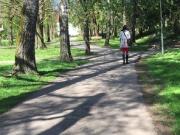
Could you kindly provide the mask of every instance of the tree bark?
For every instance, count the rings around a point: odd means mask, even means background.
[[[44,12],[44,0],[39,0],[40,10],[39,8],[39,13],[37,21],[38,27],[38,34],[39,32],[38,37],[39,37],[41,42],[39,48],[43,49],[46,48],[47,48],[47,47],[44,41],[44,15],[45,17]]]
[[[19,44],[17,45],[15,58],[15,62],[14,69],[13,68],[14,73],[19,73],[17,72],[23,73],[27,73],[31,72],[36,73],[37,71],[35,56],[35,42],[36,24],[38,12],[39,4],[38,0],[34,0],[28,1],[30,0],[24,0],[22,14],[22,19],[23,19],[21,28],[20,39]]]
[[[132,32],[132,37],[131,38],[133,43],[135,43],[135,39],[136,33],[135,29],[136,27],[136,18],[137,14],[136,16],[137,12],[137,4],[138,0],[134,0],[133,3],[133,9],[132,22],[132,30],[131,28]]]
[[[125,1],[127,0],[122,0],[123,10],[123,25],[126,25],[127,21],[126,23],[126,6]]]
[[[95,13],[93,15],[94,30],[94,33],[97,38],[99,35],[99,30],[96,18]]]
[[[70,44],[69,36],[68,21],[68,4],[66,0],[61,0],[59,10],[60,8],[60,15],[59,19],[60,25],[60,60],[63,61],[69,62],[73,60],[71,53]]]
[[[83,36],[85,43],[86,48],[85,53],[86,55],[90,55],[91,53],[90,45],[89,40],[89,20],[87,15],[84,19],[84,25],[83,32],[84,30],[83,35]]]
[[[50,27],[48,23],[47,25],[47,42],[51,42],[50,31]]]
[[[108,19],[106,31],[106,36],[104,46],[107,46],[105,47],[110,46],[109,42],[110,38],[111,26],[111,15],[110,10],[108,14]]]
[[[9,33],[10,39],[10,45],[13,46],[14,45],[14,41],[13,30],[13,19],[14,17],[12,11],[13,13],[12,9],[13,7],[11,6],[15,3],[14,2],[13,0],[10,0],[10,6],[8,8],[9,12],[8,10],[8,16],[10,29]]]
[[[13,17],[8,18],[11,20],[9,20],[10,22],[10,45],[13,46],[14,45],[14,41],[13,30]]]

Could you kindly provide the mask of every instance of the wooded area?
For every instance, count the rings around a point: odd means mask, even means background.
[[[7,40],[10,42],[10,46],[16,45],[16,59],[15,63],[14,72],[26,72],[33,71],[37,72],[35,57],[35,48],[45,49],[47,47],[45,41],[49,42],[60,35],[61,39],[61,53],[60,51],[61,58],[59,59],[66,61],[71,61],[72,59],[70,48],[70,44],[68,28],[68,21],[78,28],[82,31],[86,47],[86,54],[90,54],[90,37],[95,36],[102,36],[105,40],[104,46],[109,46],[109,41],[111,38],[118,37],[118,34],[121,29],[123,25],[127,24],[131,30],[132,36],[132,42],[135,42],[136,37],[141,37],[148,34],[154,33],[158,34],[160,30],[160,8],[159,1],[155,0],[150,1],[142,0],[72,0],[66,1],[62,0],[58,5],[58,1],[44,0],[34,0],[31,2],[24,0],[25,1],[9,0],[10,1],[0,0],[1,7],[0,24],[3,29],[1,32],[1,39]],[[163,26],[167,32],[172,32],[175,34],[180,34],[180,10],[179,8],[180,4],[180,0],[163,0],[162,4],[163,10]],[[60,22],[60,32],[57,31],[57,23]],[[35,35],[36,37],[36,44],[35,41]]]

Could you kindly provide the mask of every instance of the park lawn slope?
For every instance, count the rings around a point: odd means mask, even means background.
[[[154,36],[155,38],[155,34],[153,34],[151,35],[145,36],[136,40],[136,43],[130,47],[130,51],[147,51],[150,46],[150,44],[155,40]],[[119,49],[120,45],[120,39],[118,38],[112,38],[111,40],[110,38],[109,44],[110,42],[110,46],[109,47],[113,49]],[[101,47],[105,47],[104,46],[105,39],[94,37],[92,37],[91,41],[92,43],[97,45]]]
[[[35,75],[29,74],[25,75],[21,75],[10,77],[9,74],[12,70],[12,65],[8,64],[6,64],[0,65],[0,113],[3,113],[7,111],[16,105],[21,102],[30,94],[36,91],[44,85],[48,84],[56,78],[61,73],[74,68],[80,65],[87,63],[87,61],[80,60],[76,60],[72,62],[69,63],[65,62],[61,62],[58,57],[59,54],[56,55],[56,58],[54,52],[57,52],[55,51],[60,49],[52,47],[42,50],[37,50],[42,53],[37,54],[38,58],[42,60],[37,61],[37,65],[40,75]],[[79,49],[72,49],[72,52],[73,56],[80,56],[84,55],[84,51]],[[4,56],[5,57],[9,55]]]
[[[146,73],[149,75],[142,79],[149,87],[146,87],[147,91],[149,90],[150,95],[146,97],[151,97],[153,107],[152,107],[155,113],[155,115],[159,115],[161,119],[159,120],[158,120],[162,125],[166,125],[171,128],[171,130],[175,135],[179,135],[180,133],[180,67],[180,49],[169,49],[163,56],[159,53],[148,58],[144,60],[143,59],[143,64],[145,64],[146,69]],[[153,84],[153,91],[151,91],[152,87]]]

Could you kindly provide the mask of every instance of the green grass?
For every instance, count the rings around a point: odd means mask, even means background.
[[[129,49],[132,51],[147,51],[150,46],[151,43],[156,40],[155,35],[154,33],[153,35],[149,35],[144,37],[142,37],[136,40],[136,43],[132,46],[133,47]]]
[[[92,37],[91,43],[92,42],[100,46],[100,47],[104,47],[105,39],[100,38]],[[119,45],[120,43],[118,38],[113,38],[115,39],[110,39],[110,47],[114,49],[118,49],[119,47]]]
[[[83,41],[83,36],[80,35],[78,36],[71,37],[71,40],[74,41]]]
[[[11,41],[2,39],[1,41],[0,39],[0,46],[8,46],[10,42]]]
[[[51,58],[56,57],[58,57],[60,52],[59,45],[56,44],[58,43],[55,43],[47,46],[49,47],[46,49],[37,49],[36,52],[36,59],[38,60]],[[0,48],[1,55],[0,56],[0,61],[14,61],[15,57],[14,59],[15,55],[15,47],[11,48],[7,47],[2,47],[4,48]],[[80,56],[84,55],[84,51],[79,49],[77,50],[76,48],[75,50],[71,49],[75,52],[73,52],[74,54],[72,55],[76,56],[79,55],[77,56],[82,55]]]
[[[155,35],[150,35],[145,37],[144,37],[136,40],[136,44],[133,45],[130,49],[130,51],[147,51],[148,47],[149,49],[149,45],[154,39]],[[120,45],[120,43],[119,38],[112,38],[114,39],[110,39],[110,47],[114,49],[118,49]],[[92,42],[94,42],[101,47],[105,47],[104,46],[105,39],[101,39],[100,37],[100,39],[94,38],[92,38]]]
[[[59,54],[59,48],[56,48],[58,47],[52,45],[52,46],[47,49],[41,50],[37,50],[37,58],[40,59],[37,63],[38,71],[40,72],[40,76],[36,75],[28,74],[30,75],[19,75],[16,77],[8,77],[9,72],[11,72],[13,66],[8,64],[0,65],[0,113],[3,113],[7,111],[14,106],[25,99],[28,95],[38,90],[42,86],[47,84],[56,78],[59,74],[63,72],[74,68],[80,65],[87,63],[87,61],[76,61],[69,63],[64,62],[60,62],[58,58]],[[79,49],[72,49],[72,52],[73,56],[80,56],[84,55],[84,51]],[[10,53],[3,53],[3,57],[1,57],[1,59],[3,58],[8,60],[12,60],[13,59],[9,56],[15,57]],[[12,52],[13,49],[8,49],[6,48],[5,52]]]
[[[162,115],[165,115],[174,120],[172,126],[171,124],[174,133],[175,135],[179,135],[180,133],[180,86],[180,50],[178,49],[170,49],[172,50],[168,50],[164,55],[158,54],[155,55],[145,60],[145,64],[147,65],[149,72],[150,75],[155,79],[159,79],[161,83],[157,84],[156,85],[156,89],[155,93],[157,93],[155,102],[155,106],[161,110]]]
[[[8,47],[4,48],[0,48],[0,53],[1,53],[0,57],[0,61],[11,61],[15,59],[15,48],[11,48]]]

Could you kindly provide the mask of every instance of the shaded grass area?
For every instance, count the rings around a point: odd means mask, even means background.
[[[155,34],[151,34],[153,35],[150,35],[137,39],[135,44],[129,49],[132,51],[146,51],[152,46],[150,46],[152,43],[157,41],[158,40]]]
[[[166,51],[165,55],[157,54],[146,59],[141,63],[145,64],[146,69],[142,72],[148,75],[145,75],[141,74],[141,76],[140,80],[145,84],[146,84],[145,91],[145,100],[153,106],[153,111],[155,114],[156,123],[160,123],[162,125],[166,125],[166,127],[170,127],[173,133],[173,134],[178,135],[180,134],[180,85],[180,50],[178,49],[171,49]],[[163,128],[161,132],[164,135],[167,128]]]
[[[136,44],[132,45],[132,48],[131,46],[130,51],[144,51],[148,50],[149,46],[149,44],[151,44],[155,39],[155,35],[148,35],[150,36],[146,36],[136,40]],[[114,39],[110,39],[110,47],[114,49],[118,49],[120,45],[120,41],[119,38],[112,38]],[[97,38],[92,38],[92,42],[93,42],[101,47],[105,47],[104,46],[105,39]]]
[[[54,46],[50,47],[47,48],[49,49],[39,50],[38,51],[37,57],[42,60],[37,61],[38,70],[40,74],[41,75],[32,75],[32,74],[13,76],[15,77],[10,77],[7,75],[11,72],[12,68],[12,65],[0,65],[0,113],[3,113],[7,111],[11,108],[13,107],[24,100],[28,95],[36,91],[44,85],[48,84],[57,77],[61,73],[67,71],[76,67],[83,64],[87,63],[88,62],[84,60],[80,60],[69,63],[59,61],[58,57],[59,53],[59,49]],[[72,52],[73,56],[80,56],[84,55],[84,51],[79,49],[72,49]],[[3,58],[9,57],[8,54],[4,54]],[[11,49],[7,49],[8,53],[8,50],[11,51]]]

